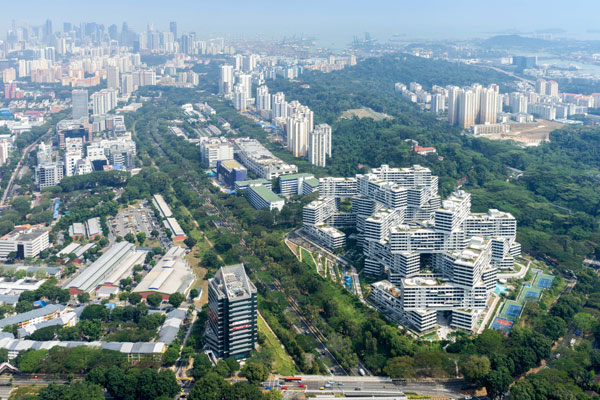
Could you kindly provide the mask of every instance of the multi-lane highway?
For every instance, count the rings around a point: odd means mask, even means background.
[[[460,392],[464,382],[460,380],[446,382],[442,381],[392,381],[389,377],[361,376],[308,376],[301,376],[301,381],[286,382],[284,377],[275,376],[262,384],[263,389],[270,388],[283,391],[284,399],[292,399],[298,394],[314,395],[336,397],[371,397],[400,399],[405,398],[403,393],[416,393],[420,395],[451,399],[461,399],[465,395]]]
[[[370,377],[348,377],[306,376],[300,381],[287,382],[282,378],[275,378],[262,384],[264,388],[270,388],[282,390],[284,394],[284,398],[291,398],[300,392],[310,395],[353,396],[388,396],[400,399],[404,396],[403,391],[388,378]]]

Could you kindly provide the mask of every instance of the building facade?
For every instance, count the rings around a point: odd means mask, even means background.
[[[459,189],[443,201],[438,194],[438,179],[429,169],[416,165],[410,168],[393,168],[384,165],[354,178],[321,178],[319,188],[320,197],[303,208],[303,228],[314,240],[327,247],[335,246],[332,230],[329,238],[323,228],[355,227],[357,242],[362,248],[365,259],[363,273],[388,278],[379,286],[390,294],[390,283],[395,288],[391,296],[381,292],[376,300],[377,304],[387,301],[381,308],[386,312],[393,308],[393,317],[421,332],[431,329],[441,320],[449,321],[450,326],[473,331],[495,288],[498,270],[512,268],[515,257],[520,254],[520,246],[516,241],[516,220],[511,214],[495,210],[480,214],[471,213],[471,195]],[[349,199],[352,203],[352,213],[340,212],[340,203]]]
[[[237,359],[247,358],[255,347],[257,340],[257,289],[247,276],[243,263],[231,266],[221,267],[214,277],[208,280],[208,296],[209,316],[205,334],[205,338],[208,348],[214,352],[219,358],[233,357]]]

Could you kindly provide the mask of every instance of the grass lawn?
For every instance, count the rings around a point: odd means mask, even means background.
[[[302,261],[304,262],[313,268],[315,272],[317,271],[316,266],[311,256],[311,253],[307,250],[303,248],[301,248],[302,257]]]
[[[261,351],[267,353],[272,360],[272,372],[284,375],[292,375],[296,373],[296,370],[293,362],[290,356],[288,355],[280,342],[267,326],[261,315],[259,314],[257,319],[258,327],[258,331],[265,336],[265,342],[262,346]]]
[[[159,241],[151,236],[145,240],[144,243],[143,247],[153,247],[151,248],[157,247],[161,247]]]
[[[203,279],[207,272],[207,269],[201,266],[200,265],[200,259],[194,257],[194,250],[185,256],[188,263],[196,274],[196,279],[191,287],[194,288],[201,288],[203,292],[201,297],[196,299],[194,303],[198,306],[208,303],[208,281]]]

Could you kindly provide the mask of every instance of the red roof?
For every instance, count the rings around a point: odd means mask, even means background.
[[[435,147],[424,147],[417,145],[415,145],[413,149],[415,152],[424,151],[436,151]]]

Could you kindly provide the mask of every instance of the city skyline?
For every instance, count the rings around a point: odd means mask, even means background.
[[[360,2],[330,2],[326,5],[312,0],[304,7],[298,9],[289,4],[266,1],[261,2],[261,6],[236,0],[225,5],[205,2],[191,3],[181,0],[175,0],[167,4],[153,0],[143,2],[144,13],[140,13],[141,2],[137,0],[125,3],[109,0],[91,14],[89,4],[67,0],[51,3],[34,0],[30,11],[25,16],[17,4],[5,4],[0,19],[0,31],[5,32],[10,28],[13,18],[17,24],[43,25],[48,18],[53,21],[54,31],[61,30],[63,22],[98,22],[107,26],[127,21],[132,28],[138,31],[145,30],[148,25],[154,25],[155,29],[169,31],[169,21],[177,21],[179,34],[192,31],[206,35],[219,35],[231,38],[268,38],[296,35],[312,36],[325,45],[342,45],[350,42],[353,37],[368,31],[375,39],[386,40],[395,35],[404,38],[463,38],[489,36],[504,33],[547,33],[564,35],[583,34],[591,37],[600,35],[595,30],[594,9],[600,11],[598,4],[591,1],[583,1],[589,12],[582,14],[576,9],[565,8],[557,1],[533,1],[525,3],[512,0],[498,4],[482,4],[473,0],[464,0],[448,4],[440,0],[421,5],[404,1],[396,2],[377,0],[366,7]],[[69,7],[69,17],[65,19],[64,8]],[[557,7],[561,8],[560,14],[554,13]]]

